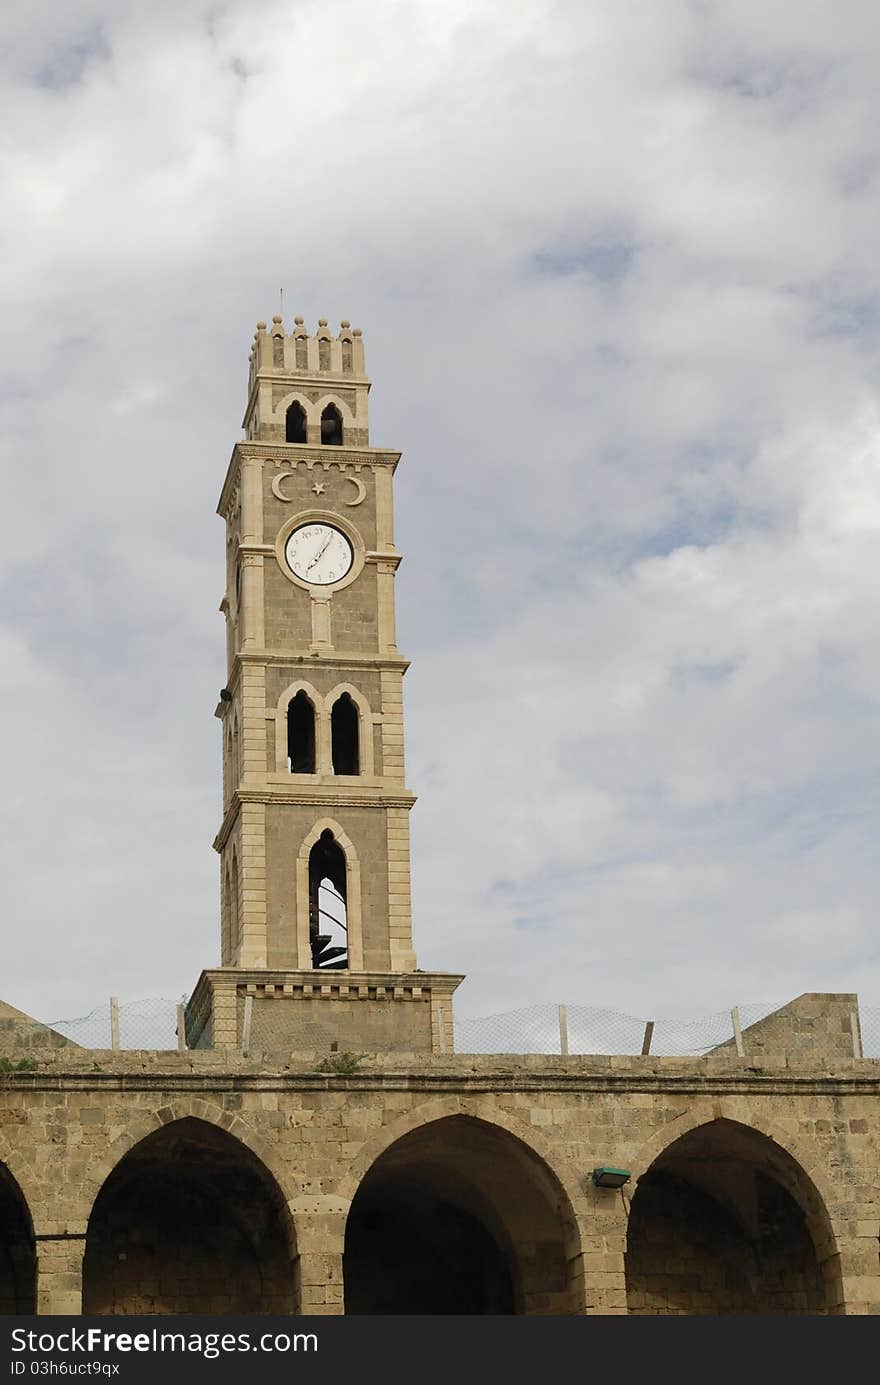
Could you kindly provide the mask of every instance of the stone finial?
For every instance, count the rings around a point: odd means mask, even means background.
[[[340,326],[344,329],[348,329],[350,326],[350,322],[347,320],[341,320]]]
[[[282,315],[274,315],[272,320],[274,324],[282,324],[283,320]]]
[[[356,337],[362,337],[363,333],[362,334],[362,329],[358,328],[353,328],[353,335]]]
[[[257,326],[257,335],[261,332],[266,330],[267,325],[265,321],[258,321]]]
[[[295,316],[294,321],[295,326],[302,326],[304,323],[304,318],[301,316]]]

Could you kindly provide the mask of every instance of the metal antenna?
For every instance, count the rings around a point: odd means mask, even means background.
[[[280,287],[280,298],[279,313],[283,321],[283,287]]]

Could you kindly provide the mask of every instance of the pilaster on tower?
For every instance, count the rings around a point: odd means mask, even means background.
[[[263,1026],[283,1030],[281,1047],[330,1047],[415,1051],[449,1050],[452,1042],[451,996],[461,977],[418,972],[411,941],[409,814],[415,800],[405,784],[402,679],[408,664],[396,647],[394,581],[401,558],[394,544],[392,479],[401,454],[369,444],[368,394],[362,335],[345,320],[334,337],[323,318],[312,336],[298,317],[290,334],[277,316],[270,330],[259,322],[250,354],[244,441],[235,445],[217,510],[226,522],[226,588],[221,607],[227,622],[227,683],[216,712],[223,725],[223,819],[215,843],[221,859],[221,969],[203,973],[196,996],[217,1043],[240,1042],[244,999],[250,995],[256,1046]]]

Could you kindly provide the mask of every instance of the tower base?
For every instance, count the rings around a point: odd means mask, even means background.
[[[413,972],[283,971],[231,967],[202,971],[186,1010],[186,1042],[188,1048],[233,1048],[249,1053],[306,1052],[353,1052],[452,1053],[454,1046],[452,997],[464,976],[444,973]]]

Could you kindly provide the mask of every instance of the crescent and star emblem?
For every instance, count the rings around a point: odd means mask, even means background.
[[[290,503],[293,499],[282,491],[282,484],[287,479],[296,475],[294,471],[276,473],[272,478],[271,487],[273,495],[282,502]],[[366,488],[363,482],[357,475],[346,475],[342,478],[355,487],[355,498],[344,502],[349,507],[354,507],[363,503],[366,495]]]

